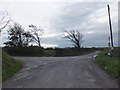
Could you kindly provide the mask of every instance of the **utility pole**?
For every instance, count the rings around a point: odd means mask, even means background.
[[[109,21],[110,31],[111,43],[111,50],[113,50],[113,41],[112,28],[111,20],[110,13],[110,9],[109,4],[107,5],[108,9],[108,13]]]
[[[108,38],[108,44],[109,50],[108,54],[110,57],[111,53],[110,42],[110,35]]]

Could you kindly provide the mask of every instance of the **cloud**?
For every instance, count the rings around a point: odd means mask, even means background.
[[[95,2],[97,1],[95,0],[26,0],[28,1],[24,0],[17,0],[17,2]],[[120,0],[113,0],[115,1],[111,0],[101,0],[96,2],[117,2]],[[1,0],[1,2],[16,2],[16,0]]]
[[[103,3],[94,2],[96,3],[90,2],[92,3],[75,3],[69,4],[67,3],[63,10],[60,17],[60,14],[59,17],[55,18],[54,21],[50,21],[52,22],[52,27],[53,27],[60,32],[64,32],[65,29],[71,29],[78,30],[82,33],[84,34],[84,38],[85,42],[82,44],[85,46],[107,46],[107,44],[109,33],[108,15],[107,12],[107,4],[109,3]],[[113,30],[113,32],[117,33],[118,32],[117,23],[118,23],[117,20],[117,3],[110,3],[112,9],[111,10]],[[117,39],[116,39],[115,40],[115,45],[117,45]],[[116,38],[116,33],[115,36],[113,35]],[[64,40],[63,41],[64,43]]]
[[[46,47],[50,46],[57,47],[65,47],[72,46],[72,45],[69,41],[69,40],[62,38],[62,37],[64,33],[65,29],[72,29],[79,30],[82,34],[83,32],[84,38],[83,36],[84,41],[83,46],[87,47],[91,46],[97,46],[101,47],[103,46],[107,46],[107,44],[109,33],[108,15],[107,12],[107,2],[54,2],[50,3],[46,2],[41,2],[39,3],[2,3],[0,6],[0,8],[9,12],[13,20],[23,25],[24,28],[27,29],[29,24],[33,24],[39,26],[41,26],[44,30],[44,34],[42,40],[42,45]],[[118,28],[118,10],[117,3],[109,2],[109,3],[111,7],[111,14],[113,30],[114,42],[115,45],[117,45],[118,37],[117,38]]]

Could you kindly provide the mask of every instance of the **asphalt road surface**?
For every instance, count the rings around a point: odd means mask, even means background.
[[[3,83],[3,88],[113,88],[117,87],[116,83],[112,80],[110,78],[103,70],[99,68],[95,62],[94,63],[93,56],[98,52],[94,52],[96,53],[93,53],[81,56],[67,57],[14,57],[24,62],[24,68],[17,73],[9,80]]]

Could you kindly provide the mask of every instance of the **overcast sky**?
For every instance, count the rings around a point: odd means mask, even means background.
[[[62,37],[64,34],[65,29],[70,29],[79,30],[83,35],[83,39],[84,41],[82,45],[84,47],[105,47],[108,45],[109,27],[108,21],[107,4],[110,4],[111,10],[111,14],[113,29],[114,45],[117,46],[118,44],[118,3],[116,2],[71,2],[65,2],[61,1],[63,2],[1,2],[0,5],[0,10],[5,11],[6,11],[10,14],[9,15],[13,21],[18,23],[22,25],[27,31],[28,29],[28,25],[31,24],[38,26],[39,26],[44,29],[44,33],[42,39],[42,46],[47,47],[67,47],[72,45],[67,39],[63,39]],[[2,41],[1,43],[5,41],[6,35],[3,34],[2,37]]]

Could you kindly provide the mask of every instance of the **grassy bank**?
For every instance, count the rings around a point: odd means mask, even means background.
[[[120,79],[120,73],[119,75],[118,70],[120,71],[120,69],[118,69],[118,54],[118,49],[115,49],[112,54],[112,57],[107,55],[106,53],[107,51],[106,50],[101,53],[96,57],[96,61],[100,67],[106,71],[111,77],[116,79]]]
[[[2,54],[2,81],[4,81],[14,75],[14,73],[15,73],[22,68],[22,63],[19,61],[15,60],[4,52]]]
[[[0,84],[2,81],[2,48],[0,48]]]

